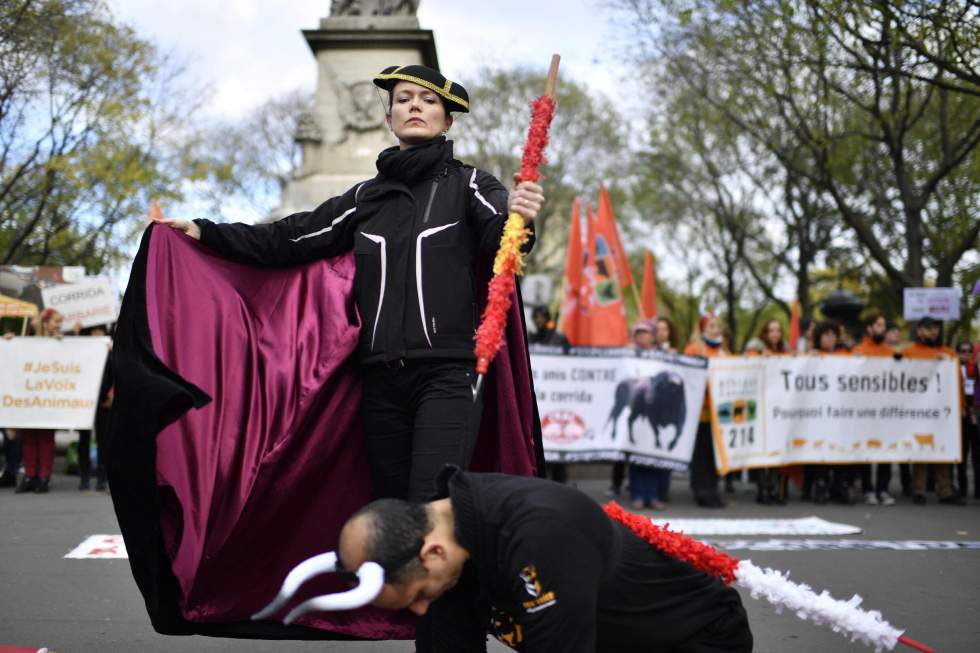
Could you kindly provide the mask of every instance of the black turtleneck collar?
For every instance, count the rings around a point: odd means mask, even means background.
[[[429,141],[403,150],[396,146],[383,150],[379,155],[376,164],[379,173],[384,177],[410,185],[417,181],[437,175],[453,160],[453,142],[441,136]]]

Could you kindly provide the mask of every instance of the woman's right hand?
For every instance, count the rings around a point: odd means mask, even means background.
[[[172,228],[182,232],[188,236],[196,240],[201,240],[201,234],[200,227],[193,221],[176,218],[165,218],[154,220],[154,222],[167,225]]]

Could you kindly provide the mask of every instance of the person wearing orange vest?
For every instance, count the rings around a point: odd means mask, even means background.
[[[709,391],[706,387],[690,468],[690,480],[695,499],[699,506],[710,508],[721,508],[726,507],[718,491],[718,476],[716,467],[711,425],[711,400]],[[685,354],[710,358],[730,355],[724,344],[720,319],[709,311],[700,317],[698,332],[684,350]]]
[[[864,319],[865,336],[861,343],[855,346],[851,353],[856,356],[875,357],[895,357],[897,353],[893,347],[885,342],[888,325],[885,319],[880,313],[873,313]],[[866,504],[887,506],[894,505],[895,500],[888,492],[891,476],[891,463],[878,463],[876,467],[876,484],[872,486],[871,469],[871,464],[860,465],[861,482]]]
[[[942,358],[956,359],[956,352],[951,348],[942,344],[941,333],[941,323],[927,315],[919,321],[916,327],[916,340],[903,350],[902,357],[910,359],[931,359]],[[940,503],[955,505],[965,505],[966,501],[953,490],[951,465],[947,463],[931,464],[935,468],[936,482],[936,491]],[[925,505],[926,480],[929,464],[918,463],[913,465],[913,502],[918,505]],[[960,399],[961,417],[965,408],[961,378]]]

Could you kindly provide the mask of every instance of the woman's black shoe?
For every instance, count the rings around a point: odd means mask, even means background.
[[[36,488],[34,490],[35,493],[48,493],[50,484],[50,478],[40,478]]]
[[[15,490],[15,493],[24,493],[33,492],[38,486],[40,480],[36,477],[30,477],[24,476]]]

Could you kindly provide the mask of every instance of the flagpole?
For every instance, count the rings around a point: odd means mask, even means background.
[[[472,390],[474,403],[478,397],[486,374],[502,343],[516,275],[522,271],[523,255],[519,248],[527,241],[528,235],[524,219],[520,214],[512,211],[507,216],[493,268],[494,275],[488,287],[487,304],[477,332],[475,349],[477,378]],[[556,53],[552,58],[544,95],[532,101],[532,113],[521,163],[520,180],[534,182],[540,178],[538,167],[543,162],[543,151],[548,141],[548,133],[555,108],[553,96],[560,58]]]

